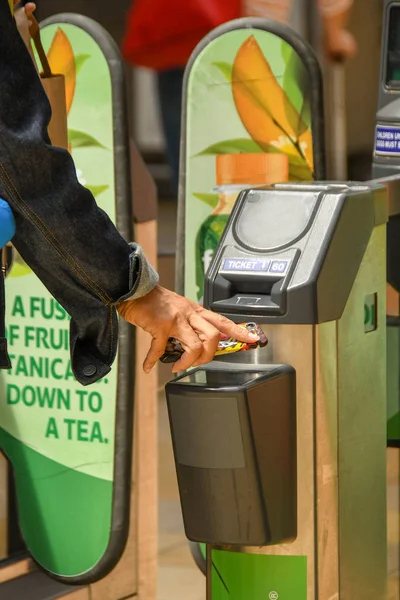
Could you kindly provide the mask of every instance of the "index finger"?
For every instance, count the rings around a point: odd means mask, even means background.
[[[161,357],[164,354],[167,341],[167,337],[163,336],[156,337],[158,338],[153,337],[149,351],[143,364],[143,369],[145,373],[149,373],[156,363]]]
[[[259,336],[236,324],[223,316],[204,309],[201,313],[201,316],[209,322],[221,332],[239,341],[253,343],[259,340]]]

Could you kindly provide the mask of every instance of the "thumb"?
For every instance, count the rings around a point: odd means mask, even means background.
[[[352,58],[357,52],[357,44],[355,39],[349,32],[345,31],[344,32],[344,43],[347,53],[347,57]]]

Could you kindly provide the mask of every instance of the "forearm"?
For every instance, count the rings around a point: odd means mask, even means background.
[[[328,18],[347,19],[351,8],[353,4],[353,0],[318,0],[318,3],[321,14],[324,19]]]
[[[244,16],[255,16],[262,17],[285,23],[289,23],[292,6],[292,0],[243,0],[243,10]]]
[[[339,30],[343,30],[346,26],[350,15],[350,11],[354,0],[318,0],[321,16],[324,24],[324,28],[327,35],[334,34]]]
[[[267,18],[281,22],[289,23],[293,4],[292,0],[243,0],[243,12],[244,16],[258,16]],[[320,12],[326,26],[343,28],[347,22],[350,10],[354,0],[318,0]]]
[[[352,57],[356,53],[357,47],[356,43],[351,33],[347,31],[347,24],[350,16],[353,0],[318,0],[319,5],[324,28],[324,37],[326,53],[329,58],[334,61],[342,61]]]
[[[71,315],[71,346],[74,371],[80,381],[89,383],[107,372],[116,352],[117,330],[114,304],[130,296],[139,297],[151,290],[157,280],[157,276],[140,253],[121,237],[106,214],[98,208],[92,194],[78,183],[74,164],[68,152],[51,146],[47,131],[50,118],[50,106],[31,59],[17,30],[6,0],[0,0],[0,195],[12,207],[17,231],[12,243],[52,294]],[[82,364],[96,357],[97,374],[86,380],[82,375]]]

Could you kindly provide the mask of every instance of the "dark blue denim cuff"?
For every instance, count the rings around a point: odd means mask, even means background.
[[[148,261],[141,246],[135,243],[131,243],[130,246],[133,251],[130,256],[130,280],[129,285],[130,291],[119,299],[117,303],[143,297],[150,293],[159,282],[159,275]]]

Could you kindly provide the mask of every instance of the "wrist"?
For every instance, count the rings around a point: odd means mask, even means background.
[[[140,245],[136,244],[131,244],[131,246],[133,253],[131,258],[136,262],[137,268],[137,279],[133,288],[132,299],[138,299],[148,295],[154,288],[158,286],[159,280],[159,275],[148,261]]]
[[[139,297],[132,297],[122,301],[116,304],[116,308],[120,316],[126,319],[129,314],[129,321],[134,324],[134,317],[135,311],[145,303],[153,299],[153,297],[158,295],[162,293],[163,289],[160,285],[156,284],[146,295]]]
[[[159,275],[148,261],[140,245],[133,243],[130,244],[131,252],[129,259],[129,291],[115,302],[115,305],[141,298],[148,295],[158,284],[159,280]]]
[[[351,9],[353,4],[353,0],[318,0],[319,5],[321,14],[323,19],[336,18],[344,19],[345,24],[350,16]]]

